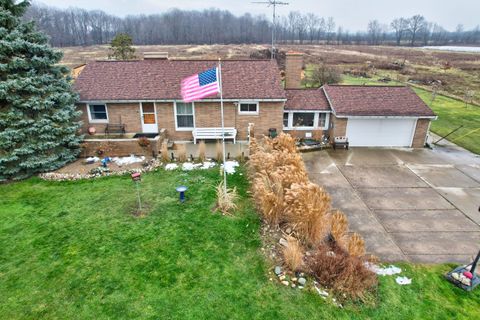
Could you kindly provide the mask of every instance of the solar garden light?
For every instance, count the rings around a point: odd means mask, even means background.
[[[480,259],[480,250],[472,263],[464,266],[460,266],[456,268],[450,272],[445,276],[447,280],[451,282],[458,287],[463,289],[467,291],[471,291],[480,284],[480,278],[475,271],[477,267],[478,263]]]
[[[132,181],[135,182],[137,192],[138,206],[139,213],[140,213],[142,209],[141,200],[140,196],[139,183],[141,180],[141,174],[140,172],[136,172],[131,174]]]
[[[188,188],[185,186],[178,186],[176,189],[177,192],[179,192],[179,199],[181,203],[184,203],[185,201],[185,192]]]

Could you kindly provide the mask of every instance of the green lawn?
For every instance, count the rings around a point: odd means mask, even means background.
[[[441,136],[446,135],[463,124],[463,127],[448,137],[448,140],[477,154],[480,154],[480,107],[470,105],[466,107],[464,102],[438,94],[433,103],[431,103],[432,97],[432,93],[426,90],[418,88],[414,88],[415,92],[419,95],[426,104],[430,106],[439,118],[431,123],[431,131]],[[378,81],[378,77],[366,79],[344,75],[342,83],[346,84],[363,85],[386,85]],[[393,81],[386,84],[388,85],[403,84],[398,82]]]
[[[472,319],[480,317],[480,291],[468,294],[442,280],[442,274],[451,269],[452,265],[425,266],[401,265],[413,280],[412,286],[398,286],[392,277],[382,277],[374,305],[365,306],[350,304],[344,309],[339,309],[324,301],[312,290],[294,290],[270,281],[270,267],[260,252],[259,220],[246,193],[248,185],[245,176],[237,174],[229,177],[230,184],[238,187],[240,192],[239,211],[235,217],[226,217],[211,213],[215,200],[214,187],[220,180],[218,169],[183,173],[162,170],[143,175],[142,196],[152,212],[140,218],[131,215],[135,202],[134,187],[129,177],[116,177],[74,182],[45,182],[37,178],[0,186],[0,319],[303,319]],[[188,185],[187,202],[179,205],[174,187],[180,184]]]

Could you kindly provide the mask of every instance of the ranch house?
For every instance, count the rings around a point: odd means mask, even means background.
[[[252,125],[256,136],[267,135],[272,131],[285,131],[293,133],[300,137],[309,137],[318,132],[333,139],[338,136],[347,137],[350,146],[389,147],[403,147],[422,148],[425,144],[430,121],[436,118],[435,114],[410,88],[401,86],[358,86],[328,85],[313,89],[301,89],[303,58],[301,53],[289,52],[286,58],[285,76],[283,80],[277,62],[270,60],[222,60],[222,72],[225,124],[232,142],[248,141]],[[144,135],[153,137],[161,132],[170,141],[193,141],[201,136],[202,132],[213,132],[221,126],[219,95],[191,103],[182,103],[180,84],[182,79],[216,66],[216,60],[190,60],[170,59],[165,55],[146,55],[143,60],[129,61],[94,61],[83,66],[73,86],[80,96],[78,107],[82,112],[83,132],[93,137],[101,135],[120,133],[124,136],[134,137]]]

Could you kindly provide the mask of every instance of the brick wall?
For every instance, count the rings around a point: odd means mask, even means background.
[[[303,66],[303,54],[295,52],[286,52],[285,73],[285,89],[292,89],[301,88],[301,77]]]
[[[412,144],[412,148],[422,148],[425,146],[426,136],[428,132],[428,129],[430,121],[429,119],[418,119],[416,127]]]
[[[348,122],[347,118],[338,118],[332,114],[331,113],[330,120],[331,118],[330,137],[332,138],[338,136],[345,136],[346,134],[347,120]]]
[[[268,135],[268,128],[276,128],[279,133],[283,127],[283,116],[284,102],[259,102],[259,115],[242,115],[238,113],[238,106],[231,102],[224,102],[224,118],[226,127],[233,127],[237,128],[237,140],[247,140],[249,122],[255,125],[255,135]],[[139,106],[136,102],[126,104],[107,104],[109,119],[109,123],[119,123],[120,119],[126,126],[127,133],[135,133],[142,132]],[[174,104],[170,103],[156,102],[157,118],[158,128],[165,129],[168,139],[173,140],[193,140],[192,131],[177,131],[175,127],[175,121]],[[195,123],[196,127],[221,127],[220,102],[200,102],[195,104]],[[85,104],[79,104],[79,110],[83,111],[82,118],[84,123],[81,131],[85,134],[90,126],[96,127],[97,133],[104,133],[106,124],[101,124],[89,123],[88,116]]]
[[[248,128],[249,123],[254,123],[256,135],[268,135],[268,128],[276,128],[278,132],[282,130],[283,122],[283,112],[284,102],[259,102],[259,115],[242,115],[238,113],[238,106],[231,102],[224,102],[224,121],[225,127],[235,127],[237,130],[237,140],[247,140]],[[157,103],[158,122],[160,127],[167,129],[167,135],[170,140],[193,140],[192,131],[177,131],[175,128],[175,123],[173,103]],[[221,127],[220,102],[200,102],[195,104],[195,127]]]
[[[125,128],[127,133],[137,133],[142,132],[142,128],[141,124],[139,104],[137,103],[108,103],[107,108],[109,123],[116,124],[121,123],[125,124]],[[89,123],[87,108],[87,104],[78,104],[78,108],[82,113],[81,119],[83,122],[82,129],[81,127],[82,133],[87,133],[89,127],[95,127],[97,133],[104,133],[106,125],[105,123]]]

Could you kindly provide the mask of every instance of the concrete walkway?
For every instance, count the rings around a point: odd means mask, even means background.
[[[333,206],[341,210],[348,216],[351,230],[359,233],[364,237],[368,251],[378,256],[385,261],[409,261],[425,263],[456,262],[464,263],[470,261],[480,248],[480,157],[448,143],[434,149],[385,149],[353,148],[349,150],[329,150],[303,154],[311,181],[325,187],[332,197]]]

